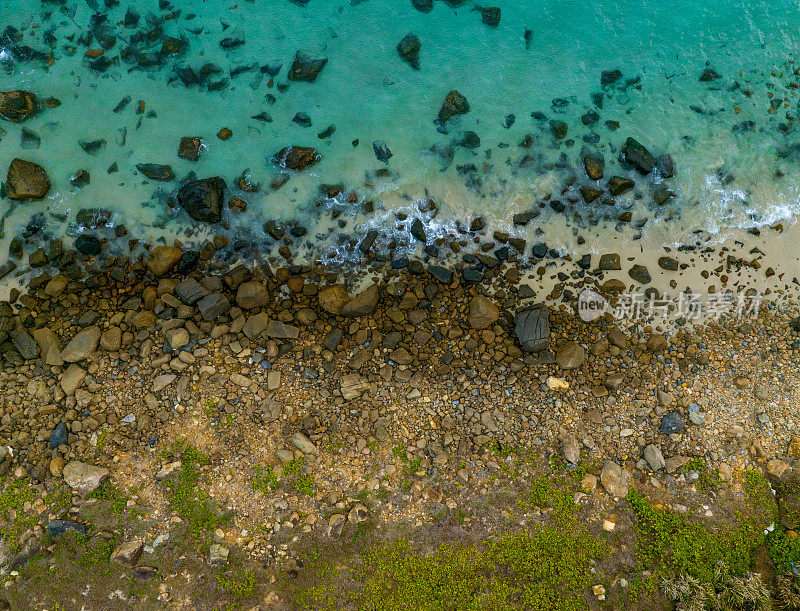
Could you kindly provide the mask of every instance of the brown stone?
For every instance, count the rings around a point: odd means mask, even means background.
[[[8,170],[6,184],[8,198],[15,201],[37,201],[43,199],[50,190],[51,183],[43,167],[32,162],[15,158],[11,163]]]
[[[148,256],[147,263],[148,268],[154,276],[159,277],[163,276],[170,272],[180,261],[183,253],[179,247],[165,246],[158,246],[151,250]]]
[[[472,299],[469,306],[468,323],[474,329],[482,330],[490,327],[498,320],[500,313],[499,308],[490,300],[484,296],[479,295]]]
[[[344,286],[339,284],[324,287],[319,291],[318,298],[320,307],[331,314],[337,315],[341,314],[344,305],[351,300]]]

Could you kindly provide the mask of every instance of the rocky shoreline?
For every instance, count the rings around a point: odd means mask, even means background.
[[[63,552],[58,538],[64,531],[79,531],[90,541],[113,541],[107,560],[118,582],[133,578],[148,593],[120,596],[129,604],[145,599],[176,608],[234,599],[223,586],[188,590],[174,580],[181,570],[165,569],[163,553],[189,554],[192,574],[219,571],[230,560],[259,567],[259,586],[241,599],[266,608],[296,608],[292,579],[311,579],[302,572],[310,539],[327,549],[362,523],[387,534],[402,524],[421,530],[437,522],[442,511],[468,514],[468,531],[477,537],[505,532],[514,506],[487,512],[484,502],[501,487],[526,481],[539,467],[508,472],[519,452],[531,452],[585,473],[574,499],[607,533],[631,489],[691,498],[706,508],[725,492],[736,495],[745,473],[754,468],[777,480],[791,475],[800,452],[796,415],[798,326],[794,313],[764,302],[758,317],[665,334],[644,323],[623,330],[608,316],[587,324],[565,306],[546,307],[515,266],[500,264],[472,282],[465,273],[412,261],[401,269],[373,266],[347,277],[327,267],[247,267],[200,256],[186,270],[187,250],[161,244],[133,259],[111,255],[95,257],[50,245],[46,266],[2,307],[3,327],[0,424],[6,492],[22,482],[29,495],[20,507],[10,507],[5,541],[7,592],[16,601],[29,596],[43,609],[54,594],[28,573]],[[113,580],[83,596],[70,589],[71,604],[95,606],[118,587]],[[593,584],[621,596],[637,569],[629,566],[622,581],[607,575]],[[581,276],[575,266],[573,296],[585,284],[603,291],[602,268]],[[204,495],[187,509],[176,493],[184,476]],[[200,542],[187,550],[179,540],[188,527]],[[714,494],[697,487],[714,472]],[[596,589],[586,597],[589,607],[603,603]],[[112,500],[124,499],[117,514],[107,508]],[[197,526],[192,521],[208,509],[210,517]]]

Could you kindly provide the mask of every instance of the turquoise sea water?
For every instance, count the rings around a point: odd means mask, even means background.
[[[296,222],[308,230],[292,247],[310,257],[343,258],[371,227],[380,231],[374,250],[390,257],[422,245],[407,236],[410,218],[425,221],[428,240],[457,233],[481,216],[486,225],[566,252],[600,251],[611,233],[652,245],[687,243],[705,234],[723,237],[730,228],[758,226],[793,218],[800,210],[800,150],[796,53],[800,39],[799,2],[610,0],[601,2],[493,0],[501,15],[498,26],[484,24],[480,4],[436,0],[430,13],[417,10],[411,0],[206,1],[6,0],[0,10],[0,90],[25,89],[62,102],[21,124],[1,120],[0,176],[15,156],[44,165],[54,185],[46,201],[3,206],[7,216],[1,252],[35,212],[45,212],[46,231],[75,233],[68,223],[82,207],[105,207],[135,235],[215,233],[221,229],[196,223],[168,203],[190,171],[202,178],[218,175],[227,180],[229,195],[247,200],[247,213],[223,213],[235,242],[269,247],[277,242],[262,230],[265,221]],[[586,178],[580,159],[583,150],[604,155],[606,176],[634,177],[637,188],[610,201],[607,194],[587,205],[578,188],[606,186]],[[616,159],[627,137],[634,137],[656,155],[669,154],[677,167],[675,177],[645,176],[620,166]],[[304,171],[287,173],[270,160],[277,151],[291,145],[316,147],[322,160]],[[286,75],[298,50],[328,60],[315,82],[289,81]],[[448,91],[459,90],[471,108],[438,128],[434,121]],[[207,144],[199,162],[176,156],[181,136],[201,136]],[[397,44],[410,32],[420,39],[419,71],[399,57]],[[138,163],[170,164],[176,180],[154,183],[135,170]],[[240,192],[236,178],[247,168],[259,192]],[[80,168],[89,171],[92,183],[82,188],[71,187],[70,178]],[[532,209],[540,213],[526,226],[513,225],[512,215]],[[166,36],[181,41],[176,56],[159,55]],[[388,161],[378,160],[372,143],[383,141],[392,153]],[[107,141],[94,155],[84,152],[78,141]],[[343,184],[343,196],[328,198],[319,186]],[[660,187],[675,195],[662,205],[652,201]],[[551,122],[566,122],[566,137],[556,140]],[[616,81],[601,85],[602,71],[621,71]],[[298,112],[309,115],[310,128],[292,121]],[[215,136],[225,126],[234,134],[225,142]],[[317,135],[333,124],[336,132],[323,139]],[[104,49],[102,57],[89,59],[86,51]],[[127,96],[132,101],[117,113],[113,110]],[[699,80],[708,68],[719,78]],[[187,67],[200,77],[187,84]]]

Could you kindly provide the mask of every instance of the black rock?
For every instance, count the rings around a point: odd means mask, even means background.
[[[191,182],[183,186],[178,192],[177,198],[179,203],[195,221],[214,223],[220,222],[226,184],[221,177],[212,177]]]
[[[302,52],[298,51],[288,74],[288,79],[294,81],[302,81],[311,83],[315,81],[321,71],[328,61],[328,58],[314,58]]]
[[[196,268],[199,262],[199,252],[188,250],[182,253],[181,259],[176,268],[176,272],[181,275],[186,275]]]
[[[549,308],[542,306],[535,306],[533,307],[524,309],[516,313],[514,322],[515,326],[515,334],[523,350],[527,352],[537,352],[547,348],[549,341]]]
[[[427,238],[424,224],[419,218],[415,218],[411,225],[410,230],[411,235],[418,241],[423,243],[427,243]]]
[[[331,124],[325,129],[317,134],[319,139],[327,139],[335,133],[336,129],[335,125]]]
[[[420,39],[414,33],[407,34],[398,44],[397,49],[398,53],[402,59],[408,63],[413,69],[418,70],[420,69],[419,55],[421,46]]]
[[[666,414],[662,417],[659,429],[661,434],[667,435],[681,432],[686,427],[684,418],[677,412],[672,411]]]
[[[472,267],[465,267],[462,271],[462,275],[464,282],[469,283],[478,283],[483,281],[483,273],[480,269]]]
[[[428,13],[432,11],[433,7],[433,0],[411,0],[414,8],[423,13]]]
[[[566,137],[568,129],[568,126],[566,122],[559,120],[551,120],[550,125],[553,135],[555,139],[560,140]]]
[[[79,144],[86,153],[90,155],[94,155],[105,147],[107,143],[105,139],[98,139],[91,141],[80,141]]]
[[[495,27],[499,25],[500,20],[501,16],[501,9],[498,7],[481,7],[480,10],[483,23],[491,27]]]
[[[607,185],[609,192],[612,196],[618,196],[634,188],[635,184],[633,181],[627,178],[616,176],[612,176],[608,181]]]
[[[532,255],[537,258],[543,258],[547,255],[548,251],[548,246],[544,243],[538,243],[533,246],[532,251]]]
[[[657,161],[647,148],[633,138],[629,137],[622,148],[619,158],[620,165],[635,167],[641,174],[649,174],[655,168]]]
[[[642,284],[647,284],[651,282],[651,276],[646,266],[636,264],[631,267],[627,274],[634,280]]]
[[[509,129],[514,124],[516,120],[516,116],[512,113],[507,115],[506,116],[503,124],[506,129]]]
[[[149,179],[157,181],[170,181],[175,179],[175,175],[171,167],[172,166],[161,164],[141,163],[136,165],[137,170],[143,174]]]
[[[377,238],[379,234],[378,230],[374,229],[370,229],[367,233],[362,241],[359,245],[359,250],[365,254],[369,252]]]
[[[596,111],[590,110],[580,117],[583,124],[587,126],[595,124],[599,121],[600,115]]]
[[[478,134],[471,130],[461,132],[454,142],[455,145],[470,149],[479,148],[481,145],[481,140]]]
[[[514,214],[512,218],[513,224],[519,226],[523,226],[527,225],[530,221],[538,215],[538,211],[526,211],[526,212]]]
[[[68,439],[68,434],[66,426],[64,422],[60,422],[55,428],[51,434],[49,439],[49,443],[50,449],[54,449],[65,443],[67,443]]]
[[[77,171],[75,175],[70,179],[70,182],[73,187],[80,188],[84,187],[90,183],[90,175],[88,171],[82,169]]]
[[[376,158],[383,163],[387,163],[393,155],[385,142],[379,140],[373,142],[373,148]]]
[[[312,126],[312,121],[310,117],[307,113],[303,112],[297,112],[291,121],[303,127],[308,127]]]
[[[616,82],[622,77],[622,72],[617,69],[613,69],[615,70],[603,71],[602,70],[601,75],[600,82],[603,87]]]
[[[448,284],[452,283],[453,279],[453,272],[446,268],[439,266],[434,265],[430,265],[427,270],[430,275],[435,279],[440,282],[444,284]]]
[[[395,270],[405,268],[409,266],[410,262],[408,258],[403,256],[395,259],[391,260],[390,267]]]
[[[101,251],[101,241],[95,235],[87,234],[81,234],[76,237],[74,244],[76,250],[81,253],[90,256],[97,256]]]
[[[699,78],[699,82],[710,82],[721,78],[719,74],[715,70],[710,67],[706,67],[701,74]]]

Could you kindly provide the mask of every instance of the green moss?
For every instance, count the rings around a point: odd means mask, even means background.
[[[200,478],[198,467],[208,463],[207,455],[178,439],[169,451],[172,456],[178,455],[182,461],[181,469],[174,478],[165,482],[172,507],[189,526],[189,530],[194,536],[198,543],[203,543],[209,534],[221,525],[227,518],[218,513],[215,505],[204,490],[199,486]]]
[[[286,463],[283,470],[283,476],[286,478],[298,477],[302,472],[304,464],[304,457],[299,457],[301,458],[294,459]]]
[[[266,494],[271,490],[277,488],[277,477],[271,468],[267,467],[256,466],[254,469],[254,475],[251,481],[251,487],[254,491],[259,490]]]
[[[127,505],[128,497],[119,491],[110,482],[106,482],[94,491],[88,494],[86,498],[95,498],[101,500],[106,501],[114,513],[118,516],[124,511]]]
[[[34,494],[27,480],[22,478],[12,481],[6,479],[0,494],[0,518],[5,526],[2,536],[7,547],[12,554],[19,551],[19,537],[34,526],[37,521],[36,515],[31,511],[25,511],[24,506],[26,502],[32,503],[35,499]]]
[[[748,570],[752,564],[755,550],[763,541],[764,516],[739,514],[734,525],[716,524],[709,521],[682,515],[666,509],[657,509],[636,490],[631,490],[626,499],[634,513],[637,535],[637,553],[645,568],[664,575],[686,574],[708,583],[714,583],[716,566],[721,562],[734,574],[740,575]]]
[[[697,489],[701,491],[714,491],[718,490],[723,481],[718,471],[707,466],[705,462],[700,458],[695,458],[685,464],[682,470],[685,474],[690,471],[696,471],[699,475],[696,484]]]
[[[226,593],[238,599],[250,597],[254,592],[257,580],[255,574],[245,571],[243,572],[220,572],[218,575],[218,581]]]
[[[307,496],[313,496],[315,488],[314,476],[309,474],[302,477],[298,478],[294,485],[296,491]]]

